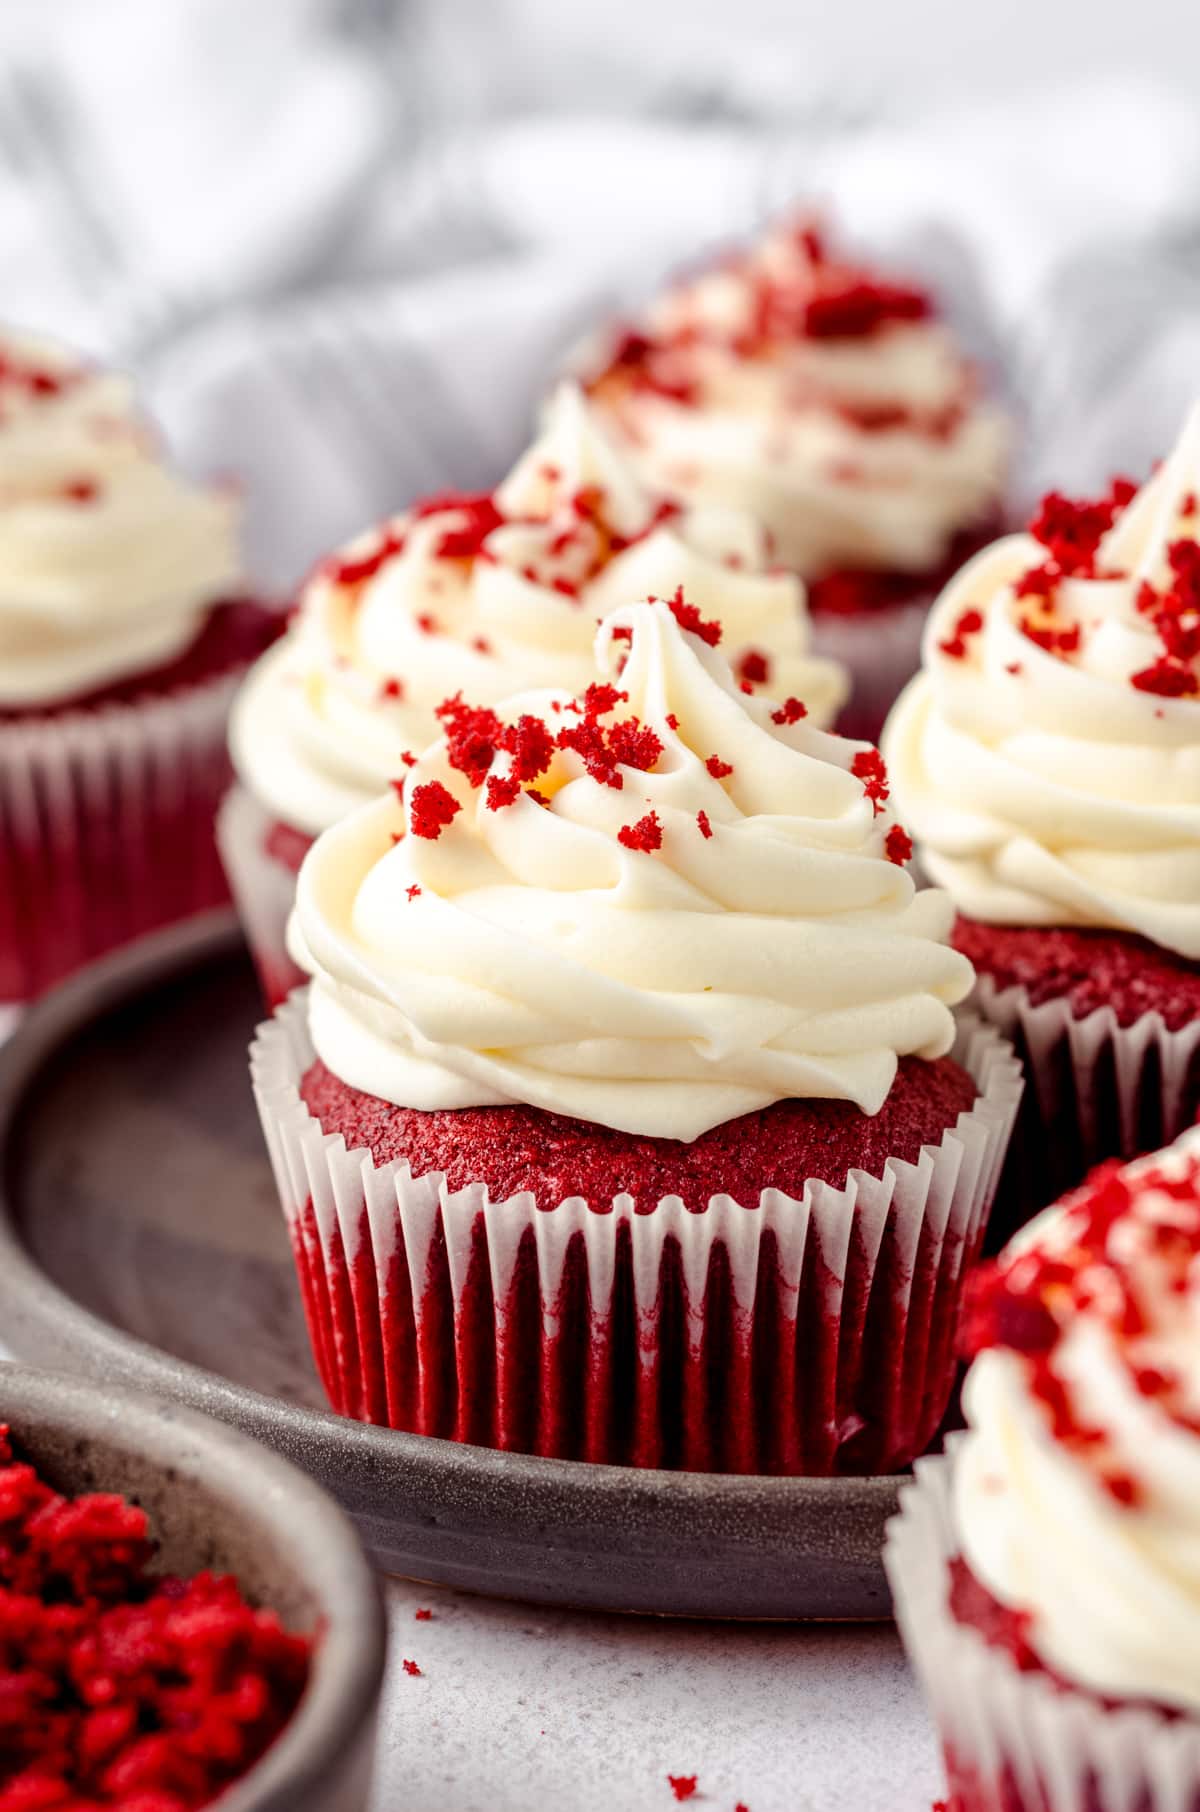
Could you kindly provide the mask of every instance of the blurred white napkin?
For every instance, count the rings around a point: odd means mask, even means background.
[[[432,487],[491,483],[528,434],[535,406],[570,339],[588,323],[651,292],[668,270],[806,200],[825,205],[851,238],[934,282],[975,351],[999,371],[1028,428],[1023,485],[1090,482],[1113,465],[1138,465],[1169,438],[1200,378],[1193,243],[1200,211],[1200,118],[1187,94],[1142,78],[1086,78],[899,118],[798,90],[793,114],[778,80],[759,92],[741,63],[708,68],[706,98],[689,89],[683,63],[643,113],[503,113],[503,96],[519,96],[532,48],[486,0],[455,0],[455,17],[375,0],[300,0],[249,7],[244,0],[110,0],[71,7],[72,29],[0,59],[0,253],[6,273],[5,311],[133,364],[188,463],[240,474],[246,489],[255,576],[285,588],[328,543]],[[476,45],[488,80],[446,50]]]

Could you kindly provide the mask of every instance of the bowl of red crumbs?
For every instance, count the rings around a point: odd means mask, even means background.
[[[151,1398],[0,1364],[0,1812],[189,1812],[212,1805],[222,1812],[361,1812],[367,1803],[386,1630],[378,1587],[347,1519],[303,1474],[233,1431]]]

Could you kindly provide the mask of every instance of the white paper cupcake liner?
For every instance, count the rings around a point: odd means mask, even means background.
[[[0,1000],[26,1000],[112,947],[229,898],[215,846],[214,815],[230,774],[225,744],[227,714],[240,674],[234,671],[161,697],[0,725]]]
[[[974,1106],[914,1163],[890,1159],[881,1178],[853,1170],[842,1188],[810,1180],[800,1199],[769,1189],[749,1208],[721,1195],[693,1213],[672,1195],[641,1214],[624,1192],[596,1209],[577,1196],[540,1212],[529,1193],[493,1202],[482,1183],[449,1192],[440,1173],[414,1178],[402,1161],[381,1165],[323,1130],[299,1097],[298,1085],[313,1060],[304,995],[297,994],[256,1034],[251,1073],[281,1201],[288,1219],[318,1366],[333,1406],[344,1413],[425,1433],[568,1457],[715,1470],[788,1472],[881,1471],[903,1465],[932,1438],[950,1395],[962,1278],[977,1252],[1021,1094],[1021,1070],[1007,1042],[972,1016],[961,1021],[955,1053],[981,1091]]]
[[[217,818],[217,841],[227,880],[260,977],[267,1005],[272,1008],[308,979],[287,953],[286,932],[295,894],[297,876],[295,870],[269,852],[268,839],[276,821],[245,786],[236,781],[223,798]]]
[[[888,608],[844,614],[818,610],[811,615],[811,642],[814,653],[840,662],[851,674],[851,692],[836,725],[841,734],[877,743],[885,720],[900,691],[920,666],[921,642],[932,596]]]
[[[926,1697],[946,1755],[955,1812],[1195,1812],[1200,1802],[1200,1720],[1171,1719],[1144,1706],[1107,1707],[1088,1694],[1061,1688],[1046,1674],[1019,1671],[1007,1652],[989,1643],[980,1631],[957,1622],[948,1603],[949,1565],[960,1554],[952,1516],[951,1479],[958,1438],[950,1438],[946,1456],[917,1461],[915,1482],[901,1492],[901,1512],[889,1526],[885,1559],[901,1636]],[[1105,1580],[1096,1578],[1096,1591],[1105,1591]]]
[[[1122,1028],[1112,1007],[1101,1007],[1083,1018],[1075,1018],[1066,999],[1034,1005],[1020,985],[999,989],[988,975],[979,975],[970,1005],[1012,1042],[1025,1065],[1028,1083],[1003,1202],[992,1231],[1006,1236],[1041,1207],[1077,1185],[1094,1165],[1112,1157],[1127,1159],[1173,1142],[1195,1119],[1200,1105],[1200,1020],[1171,1032],[1159,1013],[1149,1013]]]

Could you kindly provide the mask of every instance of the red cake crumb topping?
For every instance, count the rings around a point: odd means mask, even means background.
[[[22,358],[13,351],[0,352],[0,395],[4,389],[22,391],[29,397],[41,400],[52,400],[82,380],[83,370],[53,370]]]
[[[795,724],[808,715],[807,708],[799,698],[790,695],[771,715],[773,723],[783,726]]]
[[[711,824],[707,813],[702,809],[697,812],[696,821],[701,834],[705,840],[710,840],[713,835]]]
[[[361,585],[373,577],[390,561],[402,552],[405,544],[405,533],[399,526],[388,524],[380,530],[375,545],[362,555],[332,556],[321,564],[319,575],[336,585],[351,587]]]
[[[890,790],[885,762],[878,749],[871,748],[858,751],[853,758],[850,772],[862,782],[866,797],[871,801],[875,817],[881,815]]]
[[[758,650],[747,650],[738,661],[735,670],[742,682],[751,685],[767,684],[770,678],[770,665],[768,657]]]
[[[894,825],[889,829],[885,842],[885,852],[887,859],[895,864],[902,866],[911,859],[913,852],[913,842],[911,837],[900,825]]]
[[[1193,540],[1176,540],[1167,549],[1168,576],[1161,590],[1143,582],[1136,601],[1139,614],[1148,618],[1164,650],[1149,667],[1134,675],[1131,682],[1136,689],[1167,697],[1190,697],[1200,692],[1196,663],[1200,653],[1200,544]]]
[[[66,482],[61,489],[61,494],[64,500],[81,505],[93,503],[99,498],[101,486],[94,478],[82,477]]]
[[[675,1799],[680,1802],[686,1801],[694,1797],[697,1791],[698,1776],[694,1775],[687,1776],[681,1775],[667,1775],[667,1780]]]
[[[398,678],[393,676],[382,680],[379,690],[382,701],[398,701],[404,698],[404,683]]]
[[[414,1615],[416,1621],[427,1621],[432,1620],[433,1616],[432,1609],[422,1607],[415,1610]]]
[[[1070,927],[1029,927],[987,924],[959,915],[953,934],[953,943],[998,990],[1017,985],[1026,991],[1035,1007],[1051,1000],[1067,1000],[1074,1018],[1083,1019],[1098,1008],[1111,1006],[1121,1027],[1129,1026],[1149,1012],[1160,1014],[1172,1032],[1200,1018],[1200,966],[1131,933]]]
[[[66,1500],[17,1457],[0,1426],[0,1812],[183,1812],[209,1805],[256,1763],[290,1720],[308,1681],[312,1642],[286,1633],[275,1614],[250,1608],[233,1580],[202,1573],[190,1579],[148,1575],[153,1546],[145,1512],[117,1496],[96,1494]]]
[[[968,1356],[996,1346],[1021,1356],[1033,1394],[1041,1402],[1056,1440],[1088,1457],[1113,1499],[1126,1508],[1142,1501],[1139,1481],[1108,1456],[1106,1430],[1083,1420],[1061,1367],[1062,1347],[1083,1315],[1102,1328],[1135,1389],[1180,1426],[1200,1434],[1200,1417],[1186,1396],[1184,1380],[1172,1374],[1157,1356],[1164,1327],[1194,1286],[1200,1247],[1200,1153],[1133,1166],[1104,1165],[1063,1202],[1058,1218],[1032,1241],[981,1267],[969,1280],[962,1340]]]
[[[415,787],[409,800],[409,829],[414,836],[429,840],[436,840],[443,830],[462,809],[459,803],[441,782],[434,780]]]
[[[968,652],[967,643],[968,639],[983,630],[984,620],[982,613],[976,607],[970,607],[962,612],[953,625],[949,636],[938,643],[939,650],[951,658],[962,660],[966,658]]]
[[[733,766],[714,753],[707,758],[705,764],[707,771],[713,778],[720,779],[733,773]]]
[[[1061,659],[1079,651],[1081,632],[1079,624],[1063,624],[1056,619],[1057,591],[1064,578],[1111,579],[1120,575],[1098,570],[1097,563],[1102,540],[1138,489],[1129,479],[1114,479],[1106,496],[1097,500],[1074,501],[1055,491],[1045,495],[1029,525],[1029,534],[1047,550],[1047,557],[1018,577],[1013,589],[1018,600],[1031,600],[1032,608],[1021,615],[1020,628],[1029,639]]]
[[[702,618],[697,607],[685,600],[681,585],[672,597],[666,601],[681,628],[687,632],[694,634],[707,645],[715,648],[722,640],[722,628],[719,620]]]
[[[415,1660],[409,1658],[405,1658],[402,1663],[403,1669],[406,1675],[413,1677],[422,1677],[422,1670],[419,1665]]]
[[[378,1166],[402,1158],[417,1176],[443,1171],[452,1191],[483,1180],[496,1201],[528,1190],[543,1209],[577,1194],[597,1207],[606,1207],[616,1189],[628,1189],[645,1211],[667,1194],[677,1194],[694,1211],[722,1192],[743,1203],[756,1203],[763,1188],[776,1187],[798,1195],[809,1176],[842,1187],[849,1167],[858,1166],[879,1177],[889,1156],[915,1162],[924,1143],[936,1143],[977,1098],[973,1081],[954,1061],[903,1058],[880,1113],[867,1117],[850,1103],[833,1100],[789,1100],[731,1120],[688,1143],[626,1133],[522,1105],[431,1111],[399,1108],[346,1086],[317,1061],[302,1079],[301,1097],[326,1132],[342,1132],[350,1149],[366,1146]]]
[[[933,310],[929,296],[918,288],[875,280],[865,276],[851,278],[839,287],[818,295],[806,304],[803,319],[805,333],[812,339],[868,338],[890,324],[915,322],[928,319]]]
[[[622,827],[618,833],[618,840],[621,845],[633,851],[651,853],[662,846],[662,827],[655,811],[650,811],[633,825]]]

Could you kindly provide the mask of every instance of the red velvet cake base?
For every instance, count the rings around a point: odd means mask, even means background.
[[[404,1158],[416,1176],[442,1171],[452,1191],[481,1180],[498,1201],[528,1190],[544,1210],[573,1195],[604,1204],[618,1188],[634,1195],[639,1207],[651,1207],[666,1195],[679,1195],[688,1209],[701,1209],[715,1193],[753,1204],[767,1187],[798,1196],[810,1177],[841,1187],[852,1166],[880,1176],[889,1156],[913,1163],[926,1143],[938,1144],[946,1128],[973,1105],[978,1093],[969,1075],[949,1058],[930,1063],[912,1057],[901,1061],[895,1083],[879,1114],[871,1117],[842,1101],[788,1100],[717,1126],[690,1143],[629,1134],[523,1105],[428,1112],[399,1108],[346,1086],[318,1060],[303,1078],[300,1096],[326,1132],[342,1133],[349,1148],[366,1147],[377,1165]]]
[[[282,617],[250,602],[217,608],[191,650],[167,668],[53,709],[0,715],[0,1000],[27,1000],[108,950],[162,926],[228,901],[229,894],[215,846],[214,817],[231,775],[225,745],[225,718],[239,671],[277,634]]]
[[[807,581],[808,608],[812,615],[869,616],[923,600],[933,600],[964,563],[1004,532],[1002,519],[996,514],[983,523],[958,532],[943,562],[920,573],[866,568],[840,568]]]
[[[310,1197],[291,1214],[293,1244],[317,1367],[334,1409],[358,1419],[504,1449],[628,1465],[793,1475],[886,1472],[903,1466],[931,1440],[951,1391],[962,1277],[978,1245],[978,1221],[891,1202],[883,1226],[852,1208],[838,1211],[833,1231],[812,1214],[797,1283],[787,1281],[784,1249],[795,1226],[773,1226],[758,1198],[772,1184],[799,1198],[806,1174],[842,1181],[848,1164],[867,1156],[880,1174],[890,1153],[914,1158],[976,1103],[976,1085],[956,1063],[906,1062],[882,1124],[843,1107],[792,1101],[746,1117],[691,1145],[631,1137],[523,1108],[420,1115],[396,1109],[348,1089],[317,1064],[302,1079],[304,1102],[326,1133],[341,1132],[351,1150],[366,1145],[379,1165],[405,1152],[416,1169],[445,1168],[452,1190],[486,1178],[494,1202],[528,1186],[540,1206],[499,1238],[481,1208],[455,1234],[430,1202],[385,1229],[339,1202],[336,1221]],[[705,1248],[689,1247],[690,1225],[639,1251],[628,1219],[613,1217],[599,1272],[588,1239],[592,1220],[610,1223],[612,1195],[627,1188],[638,1193],[638,1221],[672,1223],[659,1195],[685,1193],[689,1220],[729,1227]],[[547,1259],[536,1220],[566,1213],[557,1203],[582,1190],[589,1202],[559,1261]],[[737,1191],[745,1202],[726,1223],[704,1202],[717,1190]],[[606,1278],[602,1299],[592,1295],[597,1275]]]
[[[0,723],[31,723],[74,713],[161,697],[209,680],[221,674],[250,664],[277,638],[286,623],[283,613],[250,599],[234,599],[213,608],[198,636],[177,658],[156,668],[69,698],[18,709],[0,705]]]
[[[954,928],[953,943],[971,960],[978,973],[988,975],[999,989],[1020,985],[1035,1006],[1054,1000],[1067,1000],[1074,1018],[1081,1019],[1101,1007],[1112,1007],[1121,1027],[1127,1027],[1147,1013],[1160,1013],[1168,1029],[1175,1031],[1200,1017],[1200,966],[1139,937],[1114,931],[1063,927],[1027,927],[987,924],[960,915]]]
[[[988,1249],[995,1252],[1034,1213],[1078,1185],[1095,1165],[1110,1158],[1128,1159],[1172,1142],[1200,1114],[1200,967],[1136,936],[1105,930],[994,925],[959,916],[952,940],[1002,997],[1006,990],[1019,989],[1019,1006],[993,1007],[983,994],[977,1004],[1014,1041],[1030,1079],[988,1234]],[[1088,1034],[1081,1023],[1104,1007],[1116,1016],[1112,1032]],[[1152,1015],[1162,1020],[1167,1036],[1153,1031]],[[1194,1050],[1187,1048],[1190,1028],[1195,1028]]]

